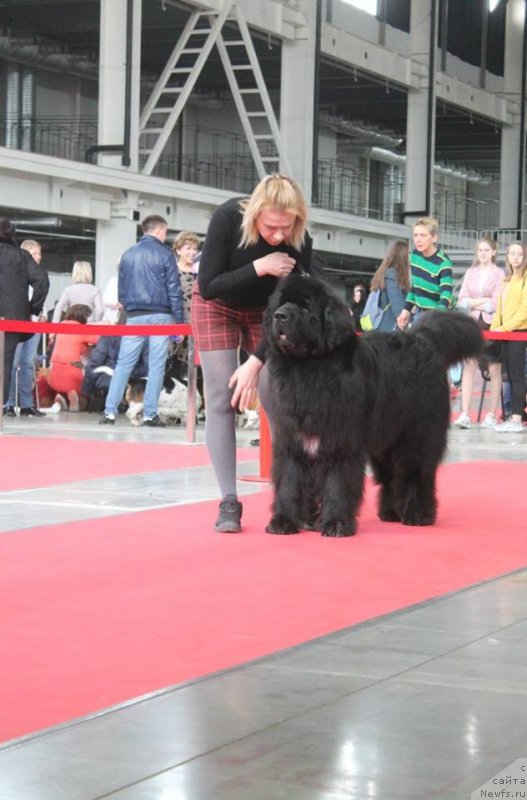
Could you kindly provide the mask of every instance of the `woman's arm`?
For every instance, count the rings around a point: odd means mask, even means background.
[[[506,324],[502,321],[501,329],[508,332],[527,329],[527,279],[524,278],[519,298],[514,311],[510,316],[508,316]]]
[[[63,291],[55,307],[53,314],[52,322],[54,323],[61,322],[63,312],[66,312],[69,307],[69,299],[68,288],[63,290]]]
[[[502,301],[503,293],[501,292],[498,297],[496,309],[490,326],[490,330],[494,330],[498,331],[502,330]]]
[[[214,299],[228,293],[254,284],[258,279],[253,265],[250,260],[234,270],[228,270],[232,253],[236,250],[239,240],[242,217],[241,211],[220,206],[213,214],[208,227],[200,259],[200,264],[198,274],[198,283],[201,296],[206,300]]]
[[[498,304],[498,300],[503,290],[504,274],[502,270],[498,268],[491,297],[487,299],[487,308],[484,310],[488,310],[490,314],[491,313],[496,310]]]
[[[397,319],[404,307],[406,296],[405,292],[397,285],[395,273],[388,269],[385,276],[385,287],[392,312]]]
[[[102,294],[100,290],[98,290],[94,296],[93,318],[92,322],[98,322],[102,320],[104,315],[104,304]]]

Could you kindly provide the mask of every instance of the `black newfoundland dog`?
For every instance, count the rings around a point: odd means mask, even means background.
[[[366,464],[370,464],[374,479],[380,485],[378,515],[382,521],[398,521],[408,525],[430,525],[435,522],[437,507],[435,485],[437,468],[445,451],[450,417],[448,366],[481,353],[483,342],[478,326],[469,315],[452,312],[428,312],[407,332],[356,334],[349,309],[327,284],[313,278],[293,275],[279,283],[266,311],[265,326],[269,344],[268,361],[272,402],[273,438],[272,478],[275,490],[272,517],[265,530],[275,534],[292,534],[304,529],[320,530],[322,535],[334,537],[350,536],[356,533],[356,517],[362,497]]]

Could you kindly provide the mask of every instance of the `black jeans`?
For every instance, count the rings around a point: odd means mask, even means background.
[[[526,390],[527,390],[525,357],[527,348],[527,342],[523,341],[510,341],[502,340],[502,347],[503,369],[507,374],[511,387],[511,410],[512,414],[522,416],[524,408],[526,404]]]
[[[5,337],[4,364],[3,395],[3,403],[7,401],[9,394],[11,375],[16,348],[19,342],[28,337],[24,334],[20,334],[15,332],[6,332]]]

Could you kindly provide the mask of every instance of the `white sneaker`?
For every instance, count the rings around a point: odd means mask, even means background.
[[[467,414],[463,413],[454,421],[454,425],[455,425],[463,429],[469,429],[471,426],[471,422],[470,418]]]
[[[494,428],[496,425],[496,418],[494,414],[489,412],[490,413],[487,413],[485,417],[481,423],[481,427],[486,428]]]
[[[495,426],[494,430],[498,433],[522,433],[524,429],[522,422],[517,422],[509,420],[502,424]]]
[[[58,413],[62,410],[62,406],[59,402],[55,402],[51,407],[41,409],[47,414],[53,414]]]
[[[54,405],[58,404],[60,408],[60,409],[65,411],[69,409],[68,408],[67,403],[65,399],[61,394],[57,393],[54,400]]]

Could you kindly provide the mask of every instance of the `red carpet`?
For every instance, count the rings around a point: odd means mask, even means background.
[[[269,490],[244,499],[244,535],[217,535],[211,531],[217,503],[206,503],[110,518],[96,523],[87,521],[1,534],[0,539],[1,586],[0,595],[4,648],[0,668],[0,737],[3,741],[205,674],[243,662],[395,610],[526,566],[527,540],[525,533],[525,464],[487,463],[443,465],[440,474],[440,520],[434,528],[419,529],[377,522],[374,511],[374,493],[369,487],[357,537],[332,541],[312,532],[286,538],[264,534],[270,500]]]
[[[117,475],[136,474],[151,470],[153,464],[158,471],[209,465],[210,461],[206,447],[202,445],[171,443],[169,430],[166,444],[85,440],[81,442],[77,439],[51,439],[3,435],[0,440],[0,451],[3,465],[23,465],[23,469],[18,468],[8,469],[4,466],[0,473],[0,492],[56,485],[60,483],[99,479]],[[258,449],[249,447],[237,450],[240,460],[258,459]]]

